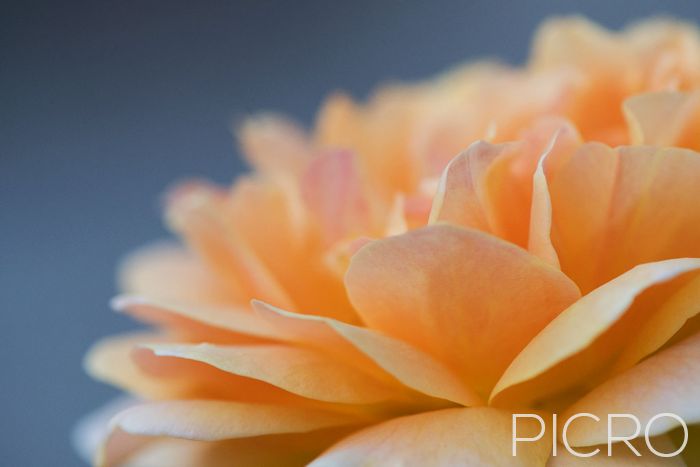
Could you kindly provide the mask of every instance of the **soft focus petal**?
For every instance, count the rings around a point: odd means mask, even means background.
[[[225,282],[226,286],[236,291],[239,297],[260,297],[282,306],[293,307],[291,299],[278,280],[237,231],[231,219],[227,214],[230,209],[227,204],[227,195],[222,189],[203,183],[193,183],[181,186],[170,195],[167,213],[167,219],[171,228],[183,236],[189,244]]]
[[[289,297],[293,297],[294,304],[300,312],[314,312],[325,310],[337,318],[349,321],[356,319],[337,275],[325,263],[326,250],[321,233],[316,225],[315,214],[309,210],[303,199],[303,186],[299,186],[300,179],[295,179],[292,183],[287,180],[245,177],[237,181],[231,193],[227,196],[222,215],[235,233],[234,241],[239,240],[245,243]],[[264,294],[250,293],[243,301],[247,304],[251,298],[264,299]],[[318,163],[314,161],[302,171],[301,178]],[[329,195],[324,192],[323,199]]]
[[[675,146],[698,150],[700,146],[700,140],[696,130],[700,121],[700,93],[696,92],[688,94],[668,91],[667,92],[649,93],[631,97],[625,101],[624,108],[625,115],[629,127],[631,144],[640,145],[665,146]]]
[[[346,277],[346,284],[351,301],[369,327],[412,344],[443,360],[460,372],[469,384],[487,393],[513,358],[546,324],[578,297],[578,289],[567,277],[520,248],[480,232],[446,225],[434,225],[399,236],[377,241],[367,245],[354,256]]]
[[[697,334],[651,357],[632,368],[597,387],[568,409],[565,418],[574,413],[593,413],[605,420],[610,413],[634,414],[640,421],[642,427],[646,426],[651,418],[658,414],[671,413],[678,415],[688,424],[700,423],[700,396],[697,391],[700,386],[700,334]],[[603,443],[607,442],[607,425],[603,423],[589,423],[586,419],[570,426],[568,439],[572,445],[583,446]],[[678,422],[671,418],[663,417],[654,422],[650,432],[652,436],[664,433],[677,426]]]
[[[433,466],[480,465],[527,466],[544,465],[549,455],[551,442],[545,434],[539,442],[523,443],[518,447],[517,457],[512,456],[512,429],[511,414],[490,408],[462,408],[428,412],[406,417],[397,418],[363,430],[346,438],[311,463],[311,467],[334,466],[378,465]],[[540,424],[524,418],[518,426],[520,436],[534,436],[539,432]]]
[[[266,173],[278,173],[287,176],[300,172],[307,163],[312,153],[310,141],[301,128],[283,117],[269,114],[263,114],[246,119],[237,129],[236,134],[241,147],[241,151],[256,169]]]
[[[138,399],[122,396],[113,400],[91,413],[83,417],[75,428],[71,437],[74,448],[86,463],[90,463],[94,460],[100,446],[108,436],[109,432],[109,422],[116,414],[139,403]]]
[[[302,190],[304,201],[319,224],[327,243],[331,244],[342,239],[372,232],[372,217],[370,200],[366,197],[364,182],[360,175],[355,154],[349,151],[338,150],[325,153],[318,157],[311,163],[302,180]]]
[[[134,394],[150,398],[156,398],[181,397],[192,384],[182,381],[161,381],[142,371],[131,357],[132,350],[138,345],[149,342],[160,342],[165,339],[159,335],[144,333],[133,333],[120,336],[116,336],[102,339],[92,346],[85,357],[84,362],[85,371],[94,379],[117,386]]]
[[[126,294],[145,295],[153,299],[160,299],[187,303],[210,304],[228,304],[235,303],[241,299],[239,295],[201,262],[197,257],[180,246],[164,242],[144,247],[130,254],[121,264],[118,275],[120,288]]]

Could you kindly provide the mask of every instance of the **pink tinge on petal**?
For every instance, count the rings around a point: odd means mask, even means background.
[[[356,156],[352,152],[344,150],[327,151],[313,160],[302,178],[302,192],[303,198],[309,208],[316,218],[327,242],[331,243],[349,236],[368,233],[371,221],[370,210],[357,164]]]

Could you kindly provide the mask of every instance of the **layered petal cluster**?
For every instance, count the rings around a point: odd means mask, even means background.
[[[700,181],[700,34],[691,25],[655,19],[613,33],[580,18],[547,21],[537,33],[530,62],[520,69],[492,63],[469,64],[423,84],[387,86],[362,105],[341,94],[329,98],[310,132],[278,116],[264,115],[247,120],[236,134],[253,170],[227,188],[196,180],[173,189],[167,197],[165,221],[183,242],[151,245],[125,259],[119,273],[123,294],[113,300],[113,308],[152,326],[152,330],[104,339],[90,350],[85,364],[91,376],[126,390],[134,399],[88,419],[80,429],[82,445],[98,440],[93,462],[101,466],[356,465],[576,465],[587,462],[562,450],[554,457],[551,436],[519,446],[517,457],[512,457],[512,412],[549,415],[631,413],[645,424],[659,412],[673,412],[690,424],[700,421]],[[575,449],[607,443],[607,424],[579,422],[568,429],[568,441]],[[623,444],[612,459],[588,461],[629,465],[638,461]],[[675,425],[653,424],[656,446],[672,446],[666,435]],[[644,465],[684,463],[643,452]],[[521,420],[518,436],[540,430],[535,420]]]

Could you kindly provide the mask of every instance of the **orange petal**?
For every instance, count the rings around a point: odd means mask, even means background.
[[[215,187],[202,183],[192,183],[180,187],[170,195],[167,216],[168,223],[174,230],[184,236],[188,243],[225,282],[227,286],[237,291],[237,295],[249,298],[258,297],[283,306],[293,308],[291,300],[287,292],[272,273],[238,232],[229,216],[230,210],[225,192]]]
[[[327,429],[311,433],[272,435],[249,438],[210,442],[205,442],[171,438],[166,438],[153,441],[134,456],[130,457],[123,467],[160,467],[167,466],[190,467],[230,467],[235,458],[235,467],[257,467],[264,466],[287,467],[299,467],[307,464],[322,451],[349,430]]]
[[[646,427],[651,418],[662,413],[672,413],[681,417],[687,425],[700,422],[700,408],[697,389],[700,385],[700,334],[697,334],[651,357],[632,368],[597,387],[567,410],[567,414],[587,412],[598,415],[603,420],[607,420],[607,414],[615,413],[632,414],[638,417],[642,427]],[[568,439],[572,445],[583,446],[603,443],[607,442],[607,423],[589,423],[582,421],[570,426]],[[664,433],[679,425],[673,418],[663,417],[653,423],[650,432],[652,436]]]
[[[319,223],[327,243],[331,244],[344,238],[362,235],[371,234],[371,207],[365,193],[363,183],[356,164],[356,157],[351,151],[337,151],[327,152],[318,157],[311,163],[302,180],[303,199]]]
[[[700,309],[697,305],[700,301],[700,277],[696,276],[666,300],[664,304],[658,308],[641,328],[631,336],[630,341],[616,363],[615,369],[627,369],[644,358],[659,349],[678,333],[690,319],[698,315]]]
[[[254,341],[258,338],[274,339],[281,334],[249,310],[233,307],[225,307],[202,304],[185,304],[163,300],[153,300],[141,297],[124,295],[116,297],[111,302],[113,308],[118,311],[127,313],[144,322],[175,331],[194,340],[204,340],[210,342],[229,342],[234,341],[240,343],[245,340]]]
[[[133,407],[118,414],[111,422],[112,431],[102,447],[97,464],[103,466],[117,464],[153,438],[158,436],[203,441],[218,441],[278,434],[295,433],[304,433],[325,428],[358,424],[357,418],[306,408],[295,408],[266,405],[207,400],[154,402]]]
[[[81,418],[74,430],[71,437],[74,448],[86,463],[92,463],[95,458],[100,447],[109,434],[109,421],[118,413],[141,402],[136,399],[122,396],[114,399],[98,409]]]
[[[333,412],[300,408],[226,401],[204,400],[189,400],[187,401],[168,401],[148,403],[127,409],[116,416],[111,422],[112,426],[128,433],[149,436],[164,436],[194,440],[211,441],[274,434],[307,432],[319,429],[358,423],[358,418]]]
[[[154,344],[142,346],[160,357],[172,357],[200,362],[213,366],[225,372],[266,382],[297,395],[320,401],[350,404],[371,404],[397,398],[401,398],[401,394],[391,390],[390,386],[384,384],[358,369],[316,351],[282,345],[229,346],[205,344],[192,345],[180,344]]]
[[[631,145],[673,146],[696,149],[700,149],[699,145],[700,141],[695,133],[700,115],[700,93],[695,92],[690,94],[667,91],[634,96],[626,100],[623,107],[629,128]]]
[[[381,465],[495,465],[522,466],[544,465],[551,449],[551,439],[544,435],[539,442],[519,443],[516,457],[512,456],[512,425],[511,414],[491,408],[481,407],[439,410],[395,419],[367,428],[352,435],[335,445],[309,465],[313,467],[332,466]],[[518,434],[522,436],[535,436],[539,431],[539,424],[531,419],[518,420]]]
[[[311,145],[302,128],[282,117],[275,115],[265,114],[246,119],[235,132],[241,146],[241,150],[253,167],[260,171],[270,173],[281,173],[286,175],[298,173],[308,162],[312,153]]]
[[[494,231],[491,209],[484,184],[484,177],[487,170],[494,160],[513,150],[515,145],[495,145],[482,141],[476,141],[468,149],[450,161],[442,174],[430,213],[429,222],[431,224],[441,221],[489,232]]]
[[[239,180],[228,197],[228,201],[222,209],[227,209],[224,215],[240,241],[247,245],[287,295],[292,297],[297,308],[301,311],[314,313],[321,309],[333,313],[333,317],[350,321],[357,320],[347,300],[342,283],[337,276],[325,263],[326,246],[313,224],[309,211],[302,198],[301,188],[295,178],[291,184],[278,180],[271,181],[260,178],[245,178]],[[246,296],[245,304],[252,298],[264,298],[259,294]],[[298,264],[304,264],[304,268],[299,269]],[[318,163],[314,161],[311,167]],[[323,199],[328,197],[326,192]]]
[[[220,278],[210,270],[193,254],[178,245],[163,242],[141,248],[127,256],[120,265],[118,275],[120,289],[129,294],[149,296],[154,299],[161,299],[186,303],[211,304],[232,304],[240,301],[241,297],[231,288],[222,283]]]
[[[532,188],[532,199],[528,240],[528,250],[554,267],[560,267],[557,253],[551,241],[552,219],[552,209],[547,177],[560,168],[580,143],[580,138],[576,130],[567,123],[555,120],[541,123],[539,128],[535,128],[541,135],[554,134],[548,142],[539,160],[533,177]],[[547,129],[546,125],[556,125],[551,129]],[[539,136],[535,133],[534,137]]]
[[[577,283],[585,294],[639,264],[682,257],[700,257],[700,212],[696,207],[700,192],[700,154],[680,149],[657,149],[650,147],[624,147],[614,150],[599,144],[585,144],[549,180],[553,215],[553,240],[563,271]]]
[[[282,327],[294,331],[290,337],[293,341],[311,345],[323,350],[332,349],[367,369],[377,366],[405,386],[429,396],[450,401],[469,406],[483,404],[481,398],[458,378],[451,369],[429,355],[403,342],[381,334],[373,330],[340,322],[329,318],[291,313],[260,302],[254,302],[253,306],[261,314]]]
[[[131,352],[137,346],[146,342],[160,342],[164,340],[163,336],[146,333],[133,333],[120,336],[106,338],[99,341],[90,348],[85,357],[84,362],[85,371],[96,380],[109,384],[117,386],[130,392],[147,398],[164,398],[181,397],[191,386],[181,381],[162,381],[144,372],[131,358]]]
[[[700,259],[678,259],[640,265],[581,298],[558,316],[541,331],[516,357],[493,389],[491,396],[492,401],[502,392],[508,388],[533,379],[557,366],[556,381],[550,381],[546,384],[547,390],[553,393],[573,384],[578,380],[585,379],[592,368],[600,368],[609,362],[611,355],[615,355],[615,351],[610,349],[596,351],[596,346],[611,345],[619,349],[625,345],[624,334],[612,344],[608,342],[602,343],[596,340],[614,325],[628,312],[636,297],[650,287],[668,281],[690,271],[700,268]],[[574,361],[571,357],[590,347],[590,355],[581,356]],[[534,398],[548,395],[537,392],[524,396]]]
[[[451,365],[472,385],[486,394],[511,361],[538,332],[562,310],[579,297],[578,288],[563,274],[516,246],[480,232],[447,225],[434,225],[399,236],[373,242],[360,250],[353,258],[346,277],[346,284],[351,301],[369,327],[407,342],[428,352]]]

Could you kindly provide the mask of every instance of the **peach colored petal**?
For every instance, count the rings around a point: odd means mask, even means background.
[[[98,342],[88,353],[85,360],[86,371],[97,380],[114,385],[144,398],[155,399],[209,398],[244,399],[253,402],[269,402],[291,404],[301,404],[306,400],[263,382],[222,372],[210,366],[187,360],[154,356],[150,351],[142,349],[143,345],[169,342],[164,336],[141,333],[107,338]]]
[[[242,299],[216,275],[210,270],[194,255],[178,245],[165,242],[161,242],[138,249],[126,257],[121,263],[118,274],[118,281],[121,290],[128,294],[145,295],[155,299],[162,299],[188,303],[209,304],[229,304],[238,302]]]
[[[577,361],[567,360],[593,344],[598,337],[602,335],[624,316],[638,295],[654,285],[669,281],[685,273],[700,268],[700,259],[678,259],[640,265],[581,298],[551,321],[538,335],[531,340],[512,362],[494,388],[490,397],[492,401],[502,392],[508,388],[533,379],[558,365],[563,365],[570,370],[565,374],[559,371],[556,384],[549,385],[552,390],[559,390],[587,376]],[[606,360],[587,362],[587,364],[602,366],[609,361],[611,353],[606,352],[598,357]],[[625,342],[619,342],[618,348],[623,346]]]
[[[208,400],[154,402],[141,405],[125,410],[111,420],[112,432],[103,445],[99,454],[97,464],[101,466],[117,465],[148,443],[162,436],[200,441],[219,441],[246,438],[250,438],[256,444],[255,436],[295,433],[306,433],[316,430],[333,427],[354,425],[359,422],[357,418],[308,408],[292,408],[267,405]]]
[[[644,440],[638,438],[630,443],[640,452],[641,457],[637,457],[628,447],[622,444],[613,448],[613,456],[607,457],[607,445],[596,446],[602,451],[593,458],[584,458],[575,456],[567,451],[564,446],[558,445],[557,456],[551,456],[545,467],[587,467],[592,465],[604,467],[682,467],[686,465],[680,456],[668,458],[655,455],[648,449]],[[659,436],[650,438],[651,445],[660,452],[669,453],[678,449],[667,436]],[[590,452],[593,448],[576,450],[582,453]]]
[[[529,138],[540,138],[545,135],[552,134],[551,139],[547,142],[544,150],[539,160],[533,177],[532,190],[532,199],[528,240],[528,250],[554,267],[560,268],[558,256],[551,239],[552,229],[552,208],[546,173],[550,175],[558,169],[573,152],[575,147],[580,144],[580,137],[576,131],[570,124],[556,120],[541,122],[538,128],[531,130],[534,134]],[[546,128],[553,125],[554,130]]]
[[[515,145],[494,145],[481,141],[476,141],[465,151],[451,160],[443,172],[439,183],[430,214],[429,223],[434,224],[441,221],[465,227],[469,227],[491,233],[494,229],[491,209],[484,184],[485,173],[494,160],[513,150]]]
[[[109,421],[118,413],[141,402],[136,399],[125,396],[121,396],[110,401],[105,405],[83,417],[73,431],[71,438],[74,448],[80,456],[86,463],[90,463],[94,460],[101,445],[109,433]]]
[[[696,275],[687,283],[666,300],[664,304],[657,309],[638,331],[631,336],[630,341],[616,362],[615,369],[619,370],[626,369],[662,347],[674,337],[683,328],[686,322],[700,313],[700,278]]]
[[[302,198],[301,188],[296,178],[291,184],[276,179],[272,182],[261,177],[240,179],[228,197],[226,205],[227,211],[223,215],[227,217],[227,222],[240,238],[248,245],[255,255],[288,295],[294,298],[294,303],[299,311],[308,312],[323,310],[333,313],[333,317],[355,322],[356,317],[347,300],[342,284],[335,273],[326,265],[324,244],[312,217]],[[246,304],[252,298],[264,298],[259,294],[246,296]],[[298,264],[304,264],[304,269],[299,269]]]
[[[696,128],[700,115],[700,93],[695,92],[690,94],[669,91],[644,94],[631,97],[625,101],[623,108],[630,132],[630,143],[637,145],[674,146],[697,149],[700,141],[695,134],[688,134]]]
[[[597,387],[567,410],[567,414],[586,412],[595,414],[605,419],[609,413],[624,413],[633,414],[639,418],[642,427],[645,427],[651,418],[660,413],[672,413],[681,417],[688,425],[700,422],[700,408],[698,390],[700,386],[700,334],[697,334],[651,357],[632,368]],[[603,443],[607,442],[607,425],[590,423],[583,421],[579,424],[571,424],[569,431],[569,440],[572,445],[583,446]],[[677,426],[678,422],[670,418],[664,417],[656,420],[649,431],[652,436],[664,433]]]
[[[327,356],[317,351],[282,345],[229,346],[205,344],[190,345],[182,344],[154,344],[141,346],[152,351],[157,356],[192,360],[210,365],[226,372],[266,382],[297,395],[320,401],[348,404],[371,404],[394,399],[403,399],[403,395],[359,369]]]
[[[585,293],[613,279],[636,265],[673,258],[700,257],[700,243],[696,241],[700,233],[700,210],[696,209],[697,200],[700,195],[700,158],[698,153],[675,148],[623,147],[614,150],[599,144],[585,144],[549,179],[553,218],[553,240],[563,271],[577,283]]]
[[[121,466],[135,454],[145,448],[156,439],[155,438],[144,436],[132,435],[123,431],[124,430],[110,428],[110,432],[98,448],[92,463],[95,467],[104,467]]]
[[[170,195],[166,218],[171,228],[183,236],[189,244],[225,282],[226,285],[238,291],[238,296],[251,297],[259,297],[280,305],[293,308],[291,299],[277,279],[238,233],[230,218],[226,215],[230,208],[227,204],[227,197],[222,190],[204,183],[191,183],[187,185],[182,185]]]
[[[130,408],[116,416],[111,423],[114,429],[119,429],[128,433],[147,436],[164,436],[205,441],[213,441],[273,434],[307,432],[319,429],[358,423],[359,418],[327,411],[229,401],[201,400],[173,401],[153,402]]]
[[[250,163],[258,170],[268,173],[294,174],[300,172],[310,159],[312,152],[311,144],[303,129],[292,122],[283,117],[271,114],[262,114],[247,119],[237,128],[236,135],[240,144],[242,152]]]
[[[235,459],[235,467],[301,467],[309,462],[347,430],[332,429],[316,431],[312,433],[275,435],[211,442],[207,442],[168,438],[155,441],[130,458],[123,467],[161,467],[166,466],[189,467],[230,467]]]
[[[363,368],[370,369],[374,364],[407,387],[429,396],[446,400],[469,406],[483,404],[481,398],[458,378],[451,369],[427,354],[403,342],[362,327],[355,326],[327,318],[293,313],[276,308],[261,302],[254,302],[253,305],[256,310],[273,321],[288,329],[294,329],[294,341],[307,344],[331,352],[343,351],[347,358],[359,363],[364,363]],[[369,360],[358,360],[357,353]]]
[[[164,340],[164,336],[147,333],[132,333],[124,335],[106,338],[99,341],[90,348],[85,357],[84,364],[85,371],[93,378],[102,382],[117,386],[134,394],[150,398],[158,398],[181,397],[189,388],[191,384],[181,381],[161,381],[142,371],[131,358],[131,351],[140,344],[147,342],[160,342]]]
[[[371,232],[372,225],[371,206],[365,192],[364,182],[359,172],[355,154],[346,150],[337,150],[324,153],[312,161],[302,179],[302,192],[304,201],[319,223],[327,243],[331,244],[341,239]]]
[[[139,320],[173,330],[192,338],[200,338],[204,340],[220,342],[233,341],[240,342],[245,339],[244,335],[251,336],[247,339],[252,341],[256,338],[273,339],[280,337],[280,332],[273,328],[264,320],[250,311],[243,308],[214,306],[203,304],[184,304],[165,300],[149,299],[143,297],[122,295],[114,298],[111,303],[112,307],[118,311],[127,313]]]
[[[349,97],[338,94],[330,97],[319,113],[315,134],[318,146],[323,149],[346,149],[355,152],[360,159],[360,171],[371,187],[376,187],[380,196],[385,197],[397,192],[411,192],[416,185],[421,163],[409,152],[407,147],[411,137],[411,124],[420,104],[416,91],[412,86],[385,88],[376,93],[368,105],[359,107]]]
[[[368,326],[420,348],[453,366],[467,382],[486,394],[510,362],[545,325],[579,296],[578,288],[564,275],[518,247],[481,232],[447,225],[434,225],[399,236],[377,241],[365,246],[353,258],[345,280],[350,300]]]
[[[482,141],[475,142],[464,152],[451,161],[443,172],[433,204],[429,220],[431,224],[442,221],[491,233],[522,246],[532,245],[551,264],[555,255],[549,240],[549,226],[544,225],[540,228],[544,216],[548,222],[551,217],[548,195],[544,168],[537,172],[538,160],[546,153],[551,153],[547,171],[547,176],[560,166],[580,143],[580,137],[575,129],[565,120],[557,118],[539,118],[521,133],[519,143],[506,143],[495,145]],[[531,209],[536,209],[537,219],[531,219]],[[540,251],[543,247],[548,251]]]
[[[518,456],[512,457],[512,429],[511,414],[491,408],[481,407],[439,410],[395,419],[367,428],[352,435],[335,445],[309,465],[313,467],[332,466],[381,465],[408,465],[412,466],[433,465],[438,466],[469,465],[478,466],[482,465],[525,466],[544,465],[549,455],[551,442],[545,434],[539,442],[521,443],[518,447]],[[522,430],[522,436],[535,436],[539,431],[539,424],[528,419],[519,420],[518,428]]]

